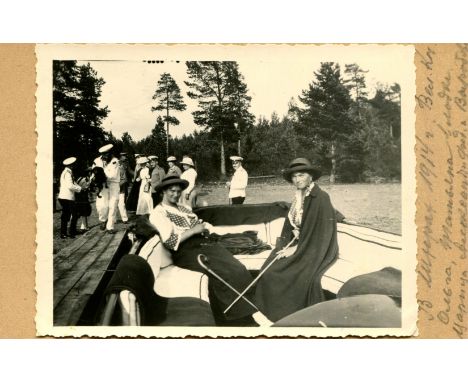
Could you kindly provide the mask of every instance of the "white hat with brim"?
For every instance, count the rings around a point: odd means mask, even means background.
[[[190,157],[186,157],[179,163],[183,164],[188,165],[192,167],[194,167],[194,165],[193,161]]]
[[[237,156],[231,156],[230,159],[232,161],[243,161],[243,157]]]
[[[147,157],[149,158],[147,159],[151,160],[158,159],[158,157],[154,155],[152,155]]]
[[[147,157],[139,157],[137,160],[137,164],[144,164],[148,162],[149,161]]]
[[[64,165],[67,166],[72,164],[76,162],[76,157],[70,157],[66,159],[63,162]]]
[[[113,148],[113,144],[108,144],[104,146],[103,146],[99,149],[99,153],[103,154],[108,152]]]
[[[167,158],[167,162],[176,162],[177,160],[175,156],[171,156]]]

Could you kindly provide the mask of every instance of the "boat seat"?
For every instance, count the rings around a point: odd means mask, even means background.
[[[359,275],[377,271],[389,266],[401,270],[401,236],[376,231],[363,227],[338,223],[338,240],[340,252],[338,260],[327,270],[322,279],[322,287],[335,294],[339,291],[343,284],[350,279]],[[183,269],[172,264],[169,253],[156,236],[152,255],[145,254],[145,248],[152,245],[149,240],[140,251],[140,256],[145,256],[156,275],[155,290],[158,295],[169,298],[182,297],[194,297],[209,302],[208,293],[208,277],[202,273]],[[216,234],[238,233],[250,230],[258,231],[258,237],[273,247],[277,237],[279,236],[284,222],[284,218],[280,218],[268,223],[263,223],[252,225],[226,226],[215,226],[213,230]],[[272,250],[267,250],[256,254],[239,254],[234,256],[249,270],[254,271],[260,270]],[[159,256],[163,258],[163,264],[152,262]]]

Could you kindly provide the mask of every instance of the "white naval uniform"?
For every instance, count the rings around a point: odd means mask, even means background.
[[[61,174],[60,181],[60,188],[58,196],[58,199],[61,199],[73,201],[75,200],[75,193],[81,191],[81,187],[73,181],[72,171],[69,167],[65,167]]]
[[[248,174],[246,170],[241,166],[237,168],[232,177],[230,185],[229,196],[230,199],[238,197],[244,197],[245,199],[246,193],[246,189],[248,182]]]
[[[191,167],[185,171],[181,174],[180,178],[188,181],[189,183],[188,187],[183,191],[182,191],[179,203],[188,208],[192,211],[192,201],[195,195],[195,193],[194,189],[197,177],[197,173],[194,168]],[[189,198],[187,201],[186,196],[188,194],[189,194]]]
[[[118,158],[113,158],[108,162],[103,162],[102,157],[97,157],[94,162],[94,167],[102,167],[107,179],[107,187],[103,188],[100,194],[101,198],[96,198],[96,207],[100,221],[103,222],[107,221],[106,228],[108,230],[113,230],[116,219],[116,216],[119,199],[120,189],[120,168]]]

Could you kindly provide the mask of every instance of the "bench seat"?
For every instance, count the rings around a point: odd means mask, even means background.
[[[338,240],[340,253],[337,261],[327,271],[322,279],[322,287],[335,294],[347,280],[359,275],[376,271],[389,266],[401,270],[401,237],[397,235],[381,232],[367,228],[338,222]],[[177,297],[196,297],[208,302],[208,277],[204,274],[183,269],[172,264],[160,270],[155,285],[155,290],[161,296],[170,298]],[[273,247],[284,223],[284,217],[269,223],[264,223],[253,225],[231,226],[217,226],[213,231],[218,234],[236,233],[253,230],[258,232],[258,237]],[[260,269],[272,250],[266,250],[254,255],[246,254],[234,255],[248,270],[256,271]]]

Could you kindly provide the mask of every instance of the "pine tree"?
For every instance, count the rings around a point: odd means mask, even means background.
[[[76,61],[53,61],[53,119],[54,141],[54,163],[60,163],[65,157],[73,155],[78,157],[80,166],[85,166],[91,163],[97,153],[98,149],[107,139],[108,135],[102,128],[102,121],[109,114],[108,106],[100,107],[101,90],[105,82],[89,64],[78,66]]]
[[[349,114],[350,107],[352,101],[348,90],[345,86],[342,79],[339,65],[331,62],[326,62],[321,64],[319,71],[314,73],[316,78],[315,81],[310,84],[308,89],[303,91],[299,99],[306,107],[298,110],[299,121],[298,126],[299,134],[304,138],[303,143],[311,147],[319,147],[325,145],[327,149],[328,157],[330,161],[330,182],[334,183],[336,178],[338,153],[340,141],[353,131],[353,122]]]
[[[249,110],[251,98],[247,94],[247,86],[236,62],[228,61],[192,61],[186,63],[189,80],[184,83],[192,90],[187,93],[189,97],[197,100],[199,109],[193,112],[194,121],[197,125],[205,127],[220,143],[221,175],[226,176],[225,155],[225,143],[239,139],[239,135],[252,125],[254,118]]]
[[[365,73],[369,72],[362,69],[355,63],[353,64],[345,64],[345,73],[348,77],[344,82],[346,87],[354,97],[358,118],[361,119],[361,110],[364,104],[367,100],[367,96],[368,94],[366,90]]]
[[[179,87],[175,81],[169,73],[163,73],[159,81],[158,82],[156,90],[152,98],[158,102],[157,105],[151,108],[152,111],[165,111],[166,113],[162,120],[166,123],[166,156],[169,155],[169,140],[170,138],[169,125],[179,125],[179,120],[171,114],[171,111],[183,111],[186,109],[186,105],[183,100]]]

